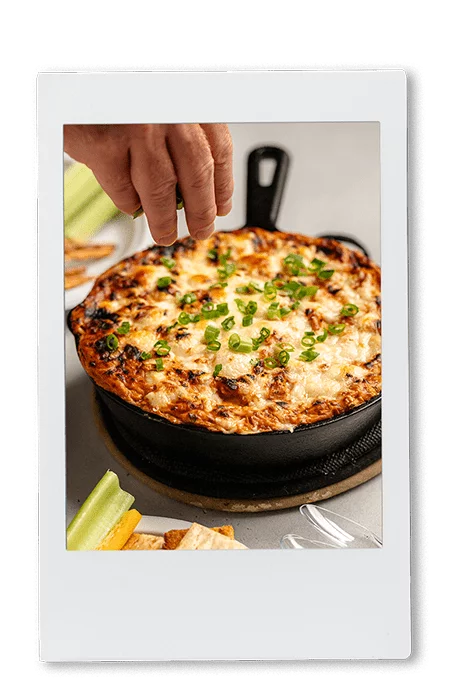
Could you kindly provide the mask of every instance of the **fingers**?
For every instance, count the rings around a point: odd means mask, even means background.
[[[217,212],[214,184],[214,162],[210,146],[202,129],[198,124],[180,124],[168,129],[167,140],[168,148],[174,164],[181,193],[184,200],[184,206],[188,229],[191,236],[199,240],[203,240],[209,237],[214,231],[214,223]]]
[[[86,126],[66,126],[64,132],[64,144],[66,152],[77,160],[84,163],[90,167],[99,183],[112,200],[119,210],[132,215],[140,206],[140,200],[131,179],[129,153],[127,140],[122,129],[115,127],[106,128],[90,125]]]
[[[233,149],[231,136],[227,125],[223,124],[201,124],[210,146],[214,162],[214,175],[215,197],[218,216],[224,216],[230,213],[232,206],[233,184],[233,165],[232,161]]]
[[[166,146],[165,129],[159,129],[157,125],[146,125],[140,128],[132,140],[130,146],[131,160],[131,177],[136,190],[139,194],[143,209],[146,215],[152,236],[159,245],[170,245],[177,239],[176,184],[177,180],[173,165]]]

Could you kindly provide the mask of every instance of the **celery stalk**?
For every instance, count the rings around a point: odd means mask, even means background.
[[[73,217],[85,207],[91,200],[101,192],[101,188],[92,171],[86,166],[80,163],[75,163],[68,168],[64,174],[64,222],[66,226]]]
[[[65,236],[68,238],[77,242],[83,242],[93,235],[106,223],[119,214],[119,211],[108,195],[101,189],[98,195],[95,197],[65,225]]]
[[[82,505],[67,528],[67,550],[94,550],[134,502],[134,497],[120,488],[118,476],[113,472],[109,470],[104,475]]]

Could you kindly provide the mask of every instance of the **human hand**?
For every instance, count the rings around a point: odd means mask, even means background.
[[[183,199],[188,230],[193,238],[203,240],[213,234],[215,217],[229,214],[232,205],[233,183],[232,160],[232,142],[228,127],[223,124],[143,124],[139,125],[68,125],[64,127],[64,149],[67,154],[90,168],[102,187],[121,211],[133,215],[140,207],[144,210],[152,236],[159,245],[171,245],[177,238],[176,185],[178,183]]]

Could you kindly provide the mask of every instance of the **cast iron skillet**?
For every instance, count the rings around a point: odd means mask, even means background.
[[[124,434],[130,436],[133,444],[141,444],[147,452],[161,454],[162,460],[203,465],[216,472],[249,471],[254,474],[285,467],[305,466],[311,460],[316,460],[349,445],[365,433],[379,420],[381,412],[381,399],[379,395],[345,414],[309,425],[297,427],[293,432],[279,431],[249,435],[219,433],[191,425],[175,424],[153,414],[149,414],[96,385],[97,394],[113,422],[123,427]],[[287,153],[276,147],[266,146],[251,152],[248,159],[247,204],[247,220],[245,226],[264,228],[271,231],[277,231],[276,221],[288,172],[289,160]],[[276,167],[272,183],[268,186],[261,186],[259,178],[259,166],[264,158],[275,159]],[[368,254],[361,244],[349,237],[331,234],[320,238],[334,238],[352,243]]]

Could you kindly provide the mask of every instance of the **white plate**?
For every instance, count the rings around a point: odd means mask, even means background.
[[[192,522],[164,517],[150,516],[142,516],[141,520],[135,530],[135,532],[161,536],[167,531],[175,529],[188,529],[192,524]]]

